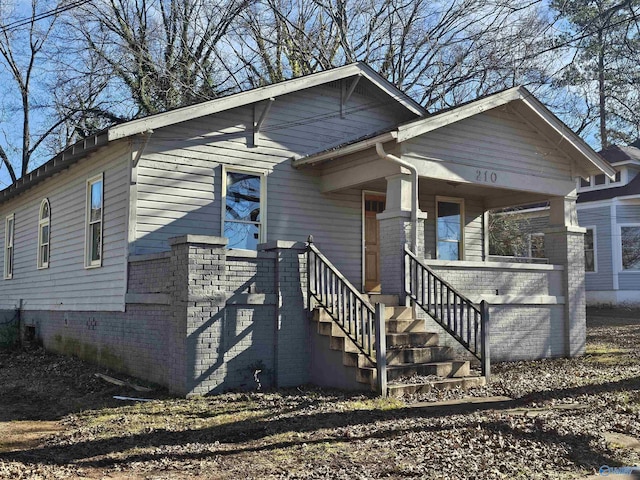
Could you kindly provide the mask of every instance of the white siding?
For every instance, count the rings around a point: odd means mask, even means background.
[[[128,162],[131,157],[128,142],[123,141],[97,153],[0,206],[0,217],[4,219],[7,214],[15,212],[16,223],[14,276],[11,280],[0,280],[0,309],[14,308],[22,298],[24,308],[30,310],[68,310],[107,311],[122,310],[124,306],[125,277],[126,223],[128,208]],[[84,269],[86,179],[104,171],[103,263],[101,268]],[[50,263],[47,269],[37,269],[38,213],[41,201],[45,197],[49,199],[51,208]],[[0,227],[0,237],[4,243],[4,221]],[[0,271],[4,260],[1,255]]]
[[[370,134],[411,118],[407,112],[401,113],[378,99],[355,92],[348,102],[345,119],[340,117],[340,89],[323,86],[278,97],[273,104],[259,135],[258,146],[252,147],[253,106],[241,107],[225,112],[157,130],[153,135],[139,163],[137,182],[137,200],[134,253],[141,254],[167,250],[169,238],[187,233],[221,236],[221,165],[234,165],[259,169],[267,173],[267,240],[290,240],[303,241],[312,233],[318,246],[356,285],[360,285],[361,267],[361,194],[358,189],[329,194],[321,194],[319,177],[310,170],[294,170],[289,160],[292,155],[309,153]],[[257,104],[257,116],[262,112],[265,104]]]
[[[508,174],[521,175],[523,174],[551,180],[563,179],[572,182],[570,161],[564,156],[544,137],[538,133],[525,121],[507,109],[494,109],[427,133],[407,141],[403,145],[403,159],[416,162],[423,160],[442,160],[454,165],[491,170]],[[476,181],[472,172],[469,181]],[[521,187],[513,185],[505,185],[509,187]],[[499,174],[498,184],[501,178]]]

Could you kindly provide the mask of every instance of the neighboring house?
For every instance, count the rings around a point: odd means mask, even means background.
[[[586,298],[589,305],[631,305],[640,306],[640,175],[640,145],[636,143],[629,146],[611,146],[598,153],[618,172],[613,179],[598,174],[579,180],[577,208],[579,224],[587,230],[585,241]]]
[[[46,348],[72,354],[163,384],[180,394],[201,394],[254,385],[254,373],[260,371],[265,384],[283,386],[310,382],[349,387],[349,368],[355,368],[359,381],[384,364],[372,347],[371,301],[403,302],[406,294],[431,313],[426,325],[440,330],[442,344],[456,344],[447,329],[475,355],[480,351],[477,327],[490,315],[492,360],[525,359],[582,354],[585,344],[583,231],[575,222],[575,176],[614,175],[615,171],[521,86],[432,115],[365,65],[359,63],[116,125],[72,146],[0,193],[0,238],[5,251],[0,256],[0,309],[11,314],[19,307],[22,329],[42,341]],[[487,261],[487,212],[492,209],[550,201],[551,225],[546,231],[548,265],[533,265]],[[389,311],[387,342],[430,344],[428,333],[410,333],[416,315],[427,315],[398,307]],[[400,372],[405,364],[432,365],[447,348],[432,346],[420,363],[415,348],[387,352],[390,372]],[[468,364],[451,362],[445,375],[468,375]],[[311,322],[306,310],[318,306],[317,326]],[[305,242],[310,234],[315,239],[310,251]]]

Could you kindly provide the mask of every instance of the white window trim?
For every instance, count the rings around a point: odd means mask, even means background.
[[[598,273],[598,261],[597,238],[597,227],[594,225],[587,225],[585,226],[581,226],[587,230],[593,230],[593,240],[594,262],[594,271],[586,271],[585,267],[585,274],[593,274]]]
[[[619,241],[615,242],[619,260],[619,273],[627,275],[630,274],[640,274],[640,269],[625,269],[623,264],[622,233],[622,227],[636,227],[640,228],[640,223],[624,223],[622,224],[618,224],[617,235],[618,240]]]
[[[459,242],[460,254],[459,262],[465,260],[465,209],[464,198],[440,196],[436,196],[435,199],[435,254],[437,260],[439,257],[438,244],[440,240],[438,236],[438,228],[437,224],[439,216],[438,206],[439,202],[456,203],[460,205],[461,238]]]
[[[44,198],[41,203],[38,213],[38,234],[37,257],[37,269],[47,269],[49,266],[49,262],[51,254],[51,212],[50,203],[48,199]],[[42,229],[45,225],[49,227],[49,233],[47,245],[48,245],[48,258],[47,262],[43,262],[41,258],[41,252],[43,244],[42,239]],[[42,219],[42,211],[45,204],[48,206],[49,215],[46,219]]]
[[[5,218],[5,225],[4,260],[4,279],[13,279],[13,271],[15,267],[14,261],[15,259],[14,245],[15,233],[15,213],[12,213]],[[8,235],[8,227],[11,220],[13,227],[12,225],[11,235]],[[8,270],[9,263],[11,263],[11,271]],[[11,259],[11,262],[8,260]]]
[[[578,177],[576,184],[577,188],[577,192],[591,191],[596,190],[607,189],[607,188],[623,186],[628,183],[626,173],[624,168],[620,170],[616,170],[620,172],[620,181],[616,182],[612,180],[606,175],[604,175],[605,179],[605,183],[600,185],[595,185],[595,179],[596,175],[592,175],[588,177],[590,184],[589,186],[581,186],[581,177]]]
[[[102,262],[104,247],[104,207],[105,203],[104,198],[104,174],[102,171],[101,173],[90,178],[86,182],[85,230],[85,259],[84,261],[86,269],[97,268],[102,266]],[[101,198],[102,202],[100,224],[100,236],[101,240],[100,245],[100,256],[99,260],[91,260],[91,255],[90,240],[91,242],[90,227],[91,201],[91,186],[98,182],[102,182],[102,187]]]
[[[267,234],[267,188],[266,184],[267,170],[257,169],[246,167],[239,167],[226,165],[222,165],[221,200],[221,218],[220,235],[224,237],[224,231],[226,212],[226,199],[227,177],[227,172],[247,173],[260,176],[260,214],[261,218],[259,230],[259,236],[258,243],[262,243],[266,242]],[[246,250],[244,249],[236,249],[239,250]]]

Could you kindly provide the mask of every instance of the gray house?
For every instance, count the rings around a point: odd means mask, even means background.
[[[579,180],[577,208],[579,224],[586,229],[585,244],[586,298],[588,304],[599,305],[640,305],[640,175],[640,150],[637,143],[627,146],[611,146],[598,153],[618,172],[614,178],[595,175]]]
[[[521,86],[432,115],[365,65],[358,63],[117,125],[73,145],[0,194],[0,238],[5,251],[0,256],[0,309],[8,314],[20,308],[21,328],[52,350],[73,354],[167,386],[179,394],[200,394],[254,386],[256,371],[265,384],[280,386],[314,383],[344,387],[380,388],[412,375],[433,375],[437,380],[413,388],[474,384],[483,380],[469,369],[479,360],[488,375],[488,361],[580,355],[585,346],[584,233],[576,218],[576,178],[605,174],[613,178],[616,172]],[[550,227],[546,230],[548,265],[488,261],[486,228],[489,209],[550,201]]]

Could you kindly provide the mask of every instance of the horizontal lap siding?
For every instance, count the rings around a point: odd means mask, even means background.
[[[581,208],[578,211],[578,222],[580,226],[587,227],[596,226],[597,258],[597,272],[587,272],[585,275],[585,287],[587,291],[613,290],[612,255],[611,215],[609,206],[608,207],[592,208],[587,209]]]
[[[618,224],[633,224],[640,225],[640,205],[617,205],[617,220]],[[621,271],[619,274],[619,290],[640,290],[640,271]],[[617,242],[622,242],[617,235],[620,235],[620,231],[617,227],[615,233]]]
[[[0,238],[4,247],[4,217],[14,211],[16,220],[14,270],[13,280],[0,280],[0,308],[12,308],[22,299],[25,308],[31,310],[122,310],[124,306],[125,272],[124,254],[126,250],[126,237],[128,178],[128,161],[131,157],[128,142],[120,142],[73,166],[68,170],[48,180],[1,206]],[[86,180],[104,171],[103,266],[99,268],[84,269],[86,196]],[[43,198],[49,198],[51,211],[50,260],[49,268],[37,270],[38,219],[40,204]],[[4,268],[4,256],[0,254],[0,270]]]
[[[308,153],[369,134],[408,119],[407,114],[390,114],[389,106],[374,98],[354,93],[346,106],[346,118],[340,118],[340,90],[327,87],[316,88],[276,98],[262,127],[257,147],[251,147],[253,136],[250,128],[254,117],[253,106],[241,107],[225,112],[157,130],[153,135],[139,163],[138,172],[135,238],[135,254],[142,254],[168,250],[168,238],[185,234],[221,235],[221,165],[255,168],[267,172],[267,240],[288,240],[305,241],[311,233],[317,244],[353,283],[359,284],[361,275],[361,191],[351,190],[328,194],[320,193],[320,179],[310,171],[293,169],[290,161],[291,155]],[[265,104],[257,105],[257,116],[261,114]]]
[[[554,179],[571,177],[571,169],[569,161],[550,145],[546,139],[534,131],[527,123],[508,111],[491,110],[419,136],[406,142],[403,158],[418,160],[422,158],[430,159],[434,158],[458,164]]]

